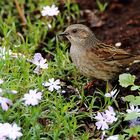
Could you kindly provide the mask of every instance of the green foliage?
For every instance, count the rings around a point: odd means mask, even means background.
[[[129,73],[125,73],[120,75],[119,76],[119,83],[122,87],[126,87],[131,86],[131,90],[133,91],[138,90],[140,90],[140,86],[136,85],[134,84],[136,83],[134,83],[136,79],[135,75],[127,74]]]
[[[134,105],[136,106],[140,105],[140,96],[137,96],[129,95],[125,97],[124,96],[125,101],[129,102]]]
[[[4,18],[0,18],[0,47],[5,47],[7,51],[9,49],[14,53],[11,55],[7,54],[5,59],[0,59],[0,79],[4,79],[4,83],[0,85],[0,88],[4,89],[4,91],[1,95],[13,101],[13,105],[9,107],[8,111],[3,111],[0,106],[0,122],[3,123],[7,122],[11,123],[15,122],[20,126],[22,126],[23,140],[32,139],[61,139],[63,136],[70,139],[89,139],[89,134],[84,132],[77,134],[78,130],[81,126],[77,124],[77,119],[76,112],[71,113],[71,111],[74,107],[77,111],[78,110],[74,99],[68,102],[62,96],[55,92],[52,93],[42,86],[42,83],[50,78],[58,79],[59,78],[66,79],[66,72],[69,78],[72,73],[76,76],[74,81],[72,78],[74,85],[79,83],[77,81],[78,76],[74,66],[71,64],[67,50],[66,44],[62,41],[59,40],[57,45],[55,35],[56,37],[58,30],[62,30],[66,25],[64,22],[68,21],[67,17],[74,21],[74,20],[79,18],[79,9],[77,4],[66,4],[63,11],[59,13],[59,15],[51,18],[47,17],[41,17],[40,11],[41,11],[43,6],[55,4],[59,6],[58,1],[43,1],[45,0],[33,1],[29,0],[26,3],[24,0],[20,0],[19,3],[21,6],[23,3],[24,13],[26,16],[27,23],[26,28],[22,26],[17,10],[13,1],[0,1],[0,16]],[[48,62],[49,68],[41,73],[41,75],[37,75],[33,73],[35,66],[26,60],[32,59],[34,54],[37,49],[41,52],[48,54],[54,57]],[[23,105],[22,99],[25,93],[27,93],[31,89],[36,89],[36,87],[39,91],[43,91],[43,100],[39,105],[34,107],[28,106]],[[15,95],[9,94],[5,92],[10,90],[16,90],[19,92]],[[47,126],[40,123],[40,118],[49,122]],[[16,57],[13,57],[13,54],[17,54],[22,53],[25,57],[20,56]],[[47,25],[49,23],[53,26],[50,30]],[[54,35],[48,35],[52,33]],[[36,11],[38,12],[36,15]],[[76,96],[72,98],[76,98]]]
[[[128,129],[125,129],[124,132],[128,133],[130,139],[131,136],[135,136],[137,139],[138,134],[140,131],[140,126],[138,125],[139,126],[132,127]]]
[[[135,84],[134,83],[136,77],[133,75],[126,73],[122,74],[119,76],[119,82],[122,87],[127,87]]]
[[[106,3],[102,3],[100,0],[96,0],[97,5],[100,11],[100,12],[104,12],[106,9],[108,5],[108,3],[104,2]]]
[[[124,120],[127,121],[135,119],[139,117],[140,117],[139,113],[135,112],[130,112],[132,113],[127,113],[125,116]]]

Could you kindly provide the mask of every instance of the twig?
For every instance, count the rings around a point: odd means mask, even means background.
[[[17,10],[20,18],[23,26],[26,26],[27,21],[26,23],[26,17],[25,19],[23,8],[20,7],[18,0],[14,0],[16,7]]]

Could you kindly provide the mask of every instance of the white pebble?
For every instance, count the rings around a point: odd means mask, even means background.
[[[116,48],[117,47],[119,47],[123,44],[120,42],[119,42],[115,43]]]

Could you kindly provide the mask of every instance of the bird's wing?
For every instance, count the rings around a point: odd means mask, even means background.
[[[107,61],[118,60],[127,59],[135,56],[121,49],[119,49],[109,45],[107,45],[103,43],[98,42],[96,46],[98,46],[96,48],[96,52],[99,58],[103,59]]]

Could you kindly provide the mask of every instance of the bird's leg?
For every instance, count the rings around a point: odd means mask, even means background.
[[[97,80],[92,80],[92,81],[86,84],[84,88],[85,89],[90,89],[96,81]]]

